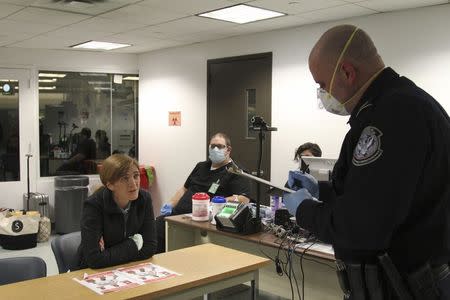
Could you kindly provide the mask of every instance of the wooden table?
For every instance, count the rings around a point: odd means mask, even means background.
[[[272,233],[263,232],[249,235],[244,235],[216,230],[216,227],[208,222],[201,222],[193,221],[189,215],[179,215],[175,216],[166,217],[166,250],[170,251],[181,248],[206,243],[213,243],[263,257],[269,256],[274,259],[279,253],[278,249],[281,240]],[[301,285],[301,267],[303,268],[305,276],[305,299],[334,300],[341,300],[343,295],[339,286],[334,268],[334,255],[326,251],[308,249],[301,263],[299,257],[295,256],[293,263],[293,268],[296,272],[298,285]],[[286,298],[291,299],[291,289],[289,280],[285,275],[279,276],[276,271],[274,262],[260,270],[259,285],[260,289],[273,294]],[[297,253],[303,253],[304,247],[296,247]],[[284,252],[281,250],[280,258],[285,259]],[[294,294],[297,290],[294,286]]]
[[[115,269],[119,267],[135,265],[144,261],[131,263],[100,270],[87,269],[8,285],[0,286],[0,299],[80,299],[84,300],[93,299],[175,299],[186,300],[242,283],[252,281],[253,288],[257,286],[259,269],[269,264],[268,259],[213,244],[203,244],[157,255],[145,261],[156,264],[181,274],[182,275],[157,282],[149,283],[141,286],[103,295],[99,295],[73,280],[74,276],[81,279],[84,273],[92,274],[107,270]]]

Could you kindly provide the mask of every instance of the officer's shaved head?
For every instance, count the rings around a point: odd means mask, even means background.
[[[342,103],[346,103],[346,107],[347,111],[351,112],[358,102],[368,85],[384,68],[384,64],[372,40],[365,31],[352,25],[339,25],[328,30],[322,35],[314,46],[309,57],[309,68],[314,79],[321,89],[323,89],[332,95]]]
[[[353,25],[339,25],[327,30],[320,38],[313,48],[310,55],[310,63],[317,63],[317,62],[335,65],[345,45],[357,27]],[[343,59],[349,60],[355,64],[378,64],[382,61],[372,40],[368,34],[362,29],[358,28],[344,54]]]

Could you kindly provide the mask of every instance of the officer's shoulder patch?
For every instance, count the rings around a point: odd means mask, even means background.
[[[383,151],[381,148],[381,137],[383,134],[379,129],[373,126],[368,126],[363,129],[358,142],[354,150],[352,162],[355,166],[363,166],[371,163],[377,160],[381,156]]]

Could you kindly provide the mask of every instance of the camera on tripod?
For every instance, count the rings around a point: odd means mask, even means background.
[[[267,124],[263,118],[264,117],[258,116],[253,116],[251,119],[251,125],[250,129],[254,130],[255,131],[276,131],[277,129],[278,128],[272,127],[268,127]]]

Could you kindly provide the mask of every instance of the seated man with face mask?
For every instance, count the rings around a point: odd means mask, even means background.
[[[249,199],[247,196],[250,190],[250,183],[246,178],[228,172],[227,169],[232,163],[231,155],[231,142],[228,136],[223,133],[217,133],[210,138],[209,149],[209,159],[198,163],[192,171],[184,184],[166,204],[161,208],[161,216],[156,218],[158,243],[158,253],[165,251],[165,227],[164,220],[165,216],[183,214],[192,212],[192,196],[198,192],[206,192],[210,197],[219,196],[226,197],[227,201],[238,201],[248,203]]]

